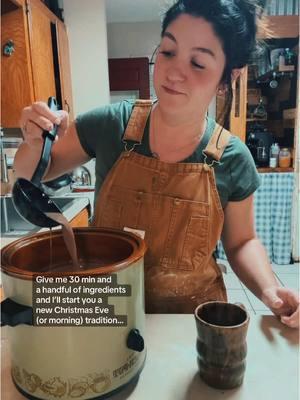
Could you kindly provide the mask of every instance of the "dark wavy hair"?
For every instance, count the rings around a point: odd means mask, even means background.
[[[257,17],[262,14],[261,2],[248,0],[177,0],[166,12],[163,18],[161,36],[163,36],[168,26],[182,14],[187,14],[196,17],[201,17],[211,24],[222,45],[226,60],[224,71],[220,83],[225,84],[227,88],[225,109],[224,110],[223,123],[228,124],[229,117],[232,104],[232,83],[231,74],[233,69],[237,68],[241,68],[247,65],[256,49]]]

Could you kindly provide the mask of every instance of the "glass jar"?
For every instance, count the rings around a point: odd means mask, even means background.
[[[282,148],[279,153],[279,167],[282,168],[286,168],[290,167],[291,163],[291,153],[289,149],[287,148]]]

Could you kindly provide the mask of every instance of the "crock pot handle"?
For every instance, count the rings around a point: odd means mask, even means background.
[[[131,329],[128,335],[127,340],[127,346],[128,348],[136,351],[141,352],[144,350],[144,340],[140,333],[138,329]]]
[[[8,298],[1,302],[1,326],[9,325],[13,327],[22,324],[33,325],[33,311],[32,307],[27,306],[17,303],[9,298]]]

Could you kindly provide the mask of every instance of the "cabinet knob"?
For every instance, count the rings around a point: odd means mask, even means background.
[[[4,44],[3,49],[3,55],[7,57],[10,57],[13,53],[15,50],[15,45],[13,41],[13,40],[9,39],[11,40],[9,40]]]

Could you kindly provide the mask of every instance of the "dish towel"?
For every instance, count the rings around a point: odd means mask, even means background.
[[[267,251],[270,261],[277,264],[284,265],[291,263],[292,245],[292,240],[291,233],[292,227],[291,223],[292,213],[292,203],[294,183],[294,173],[260,173],[261,184],[254,195],[255,217],[256,232]],[[219,241],[216,253],[217,258],[226,260],[226,256],[221,241]]]

